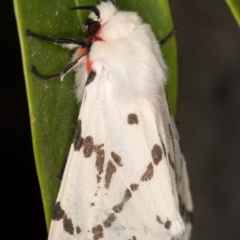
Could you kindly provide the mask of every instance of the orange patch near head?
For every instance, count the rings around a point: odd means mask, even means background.
[[[79,58],[86,54],[88,50],[87,51],[87,47],[83,47],[85,48],[79,48],[76,52],[76,57]]]

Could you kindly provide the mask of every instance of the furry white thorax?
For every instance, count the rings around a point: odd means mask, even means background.
[[[161,99],[159,99],[160,93],[164,93],[164,85],[166,81],[165,65],[163,61],[161,53],[159,49],[158,43],[149,25],[142,22],[141,18],[135,13],[131,12],[117,11],[111,2],[103,2],[96,7],[100,10],[101,26],[100,35],[103,41],[94,42],[91,48],[90,54],[90,58],[93,63],[92,68],[100,75],[102,71],[106,71],[111,81],[111,86],[117,97],[122,101],[130,102],[137,99],[146,98],[150,101],[157,112],[159,112]],[[78,102],[81,102],[85,86],[85,82],[81,80],[86,78],[84,64],[77,68],[76,69],[77,73],[76,78],[76,90]],[[88,17],[95,19],[96,15],[92,12]],[[131,55],[131,59],[127,57]]]

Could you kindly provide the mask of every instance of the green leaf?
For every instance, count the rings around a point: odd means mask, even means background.
[[[23,65],[29,109],[35,161],[40,185],[47,225],[49,228],[51,216],[54,206],[60,183],[57,179],[63,160],[70,146],[79,109],[79,105],[76,102],[74,94],[74,73],[69,73],[61,83],[59,78],[47,82],[38,79],[35,75],[30,72],[30,67],[33,63],[41,74],[48,75],[58,72],[64,68],[69,62],[73,53],[68,50],[55,45],[50,42],[43,41],[25,35],[25,30],[27,29],[39,34],[52,37],[59,37],[71,39],[82,40],[84,37],[82,26],[82,20],[86,19],[89,11],[69,11],[69,7],[80,5],[98,4],[98,0],[34,0],[30,1],[22,0],[14,0],[14,5],[17,22],[22,53]],[[156,35],[159,40],[163,39],[173,28],[170,12],[167,0],[117,0],[118,9],[125,10],[137,11],[142,17],[147,22],[151,25]],[[170,106],[174,115],[176,111],[177,83],[176,46],[174,36],[162,48],[164,57],[168,67],[168,73],[169,81],[167,89]]]
[[[233,14],[239,26],[240,26],[240,1],[238,0],[225,0]]]

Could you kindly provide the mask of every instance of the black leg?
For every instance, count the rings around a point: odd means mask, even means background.
[[[80,47],[78,46],[85,47],[86,45],[86,43],[84,42],[80,42],[75,40],[60,38],[53,38],[41,35],[34,33],[27,29],[26,28],[25,34],[26,32],[26,35],[37,38],[43,40],[52,42],[56,44],[63,45],[76,45],[76,47]]]
[[[62,80],[65,75],[70,71],[77,65],[79,60],[84,56],[87,54],[82,55],[80,58],[79,58],[74,61],[65,67],[61,72],[47,76],[41,74],[37,71],[36,67],[32,65],[31,68],[31,72],[35,74],[38,77],[42,79],[47,81],[48,80],[54,79],[55,78],[60,77],[61,79]]]
[[[164,44],[166,42],[177,32],[177,28],[174,28],[166,37],[159,42],[160,45]]]

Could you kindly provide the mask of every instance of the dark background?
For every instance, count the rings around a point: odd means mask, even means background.
[[[180,29],[177,35],[179,66],[179,88],[178,117],[179,127],[183,148],[187,161],[195,209],[194,220],[193,240],[213,240],[240,239],[240,82],[240,31],[227,6],[224,1],[214,0],[209,1],[197,0],[170,0],[175,25]],[[0,23],[1,37],[1,75],[2,79],[0,90],[1,116],[1,159],[2,163],[1,172],[3,191],[1,191],[1,217],[2,221],[1,228],[3,239],[14,239],[18,238],[42,240],[47,236],[39,187],[34,163],[28,113],[19,44],[12,3],[11,1],[2,1],[1,6],[1,19]]]

